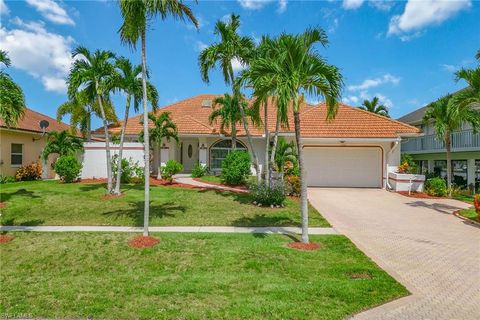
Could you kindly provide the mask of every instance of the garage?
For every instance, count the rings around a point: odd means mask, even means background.
[[[304,157],[307,170],[307,185],[311,187],[353,187],[376,188],[381,188],[383,180],[383,152],[382,148],[375,146],[369,147],[365,146],[351,147],[338,147],[312,146],[304,145]]]

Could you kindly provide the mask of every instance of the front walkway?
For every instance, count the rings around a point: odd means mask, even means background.
[[[244,227],[222,226],[173,226],[157,227],[153,226],[148,228],[150,232],[167,232],[190,233],[239,233],[272,234],[301,234],[301,228],[297,227]],[[132,233],[143,232],[143,227],[109,226],[0,226],[0,232],[8,231],[13,232],[21,231],[46,232],[130,232]],[[338,233],[334,228],[328,227],[314,227],[309,229],[309,233],[313,235],[337,235]]]
[[[221,185],[219,185],[211,184],[195,180],[190,176],[180,175],[174,176],[174,180],[179,183],[190,185],[200,188],[216,189],[221,190],[236,192],[246,192],[246,190],[229,187]]]
[[[454,200],[416,199],[377,189],[332,189],[310,188],[309,193],[309,200],[337,230],[348,237],[366,254],[407,288],[413,295],[377,307],[356,315],[354,319],[480,319],[480,229],[467,223],[451,214],[455,210],[468,207],[468,204]]]

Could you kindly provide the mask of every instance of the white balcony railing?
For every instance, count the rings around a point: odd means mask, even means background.
[[[407,139],[402,141],[401,150],[402,152],[413,153],[417,153],[438,152],[445,151],[445,146],[443,141],[438,139],[436,135],[426,135],[420,137]],[[474,134],[472,130],[467,130],[463,131],[455,132],[452,135],[452,151],[480,151],[480,133]]]

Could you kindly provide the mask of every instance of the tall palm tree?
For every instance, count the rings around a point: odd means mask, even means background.
[[[201,52],[198,59],[202,80],[209,84],[209,71],[214,68],[218,64],[222,71],[225,83],[233,86],[235,79],[233,64],[236,61],[243,65],[247,65],[253,56],[255,51],[255,46],[254,41],[250,37],[240,36],[238,32],[240,25],[240,19],[238,15],[231,14],[230,21],[226,22],[221,20],[217,21],[214,30],[214,34],[220,37],[220,41],[209,46]],[[260,174],[258,160],[256,153],[253,147],[253,142],[251,136],[247,119],[247,111],[241,106],[240,110],[243,124],[252,155],[255,169],[257,173],[257,178],[260,178]],[[233,95],[238,94],[235,87],[233,87]]]
[[[480,129],[480,111],[475,109],[474,104],[465,103],[462,99],[457,98],[463,94],[460,92],[457,97],[451,95],[447,95],[428,105],[422,121],[426,124],[432,123],[438,139],[443,141],[446,149],[447,169],[447,182],[449,190],[449,194],[451,197],[452,187],[451,145],[452,133],[456,130],[460,129],[463,123],[470,123],[472,126],[475,133]]]
[[[479,49],[476,54],[475,57],[477,60],[480,60],[480,49]]]
[[[20,86],[14,82],[10,76],[2,68],[0,71],[0,117],[4,122],[6,126],[14,126],[23,115],[25,111],[25,100],[23,92]],[[0,63],[8,67],[11,65],[11,61],[6,51],[0,50]]]
[[[179,141],[178,132],[176,124],[172,120],[170,112],[162,112],[157,116],[153,113],[149,113],[148,118],[153,123],[153,127],[149,129],[149,138],[151,143],[154,144],[160,145],[165,138],[169,142],[172,138],[178,143]],[[143,130],[140,134],[140,140],[144,140],[144,133]]]
[[[362,104],[359,108],[360,109],[373,113],[386,117],[390,117],[387,107],[379,102],[379,98],[375,96],[372,100],[364,100]]]
[[[42,157],[45,161],[50,154],[57,154],[60,156],[69,155],[73,155],[77,152],[83,150],[83,143],[82,139],[72,135],[66,130],[58,132],[59,131],[52,131],[47,134],[47,142],[42,153]]]
[[[109,95],[111,88],[108,87],[109,79],[114,76],[115,72],[112,62],[115,56],[112,52],[103,50],[97,50],[93,53],[85,47],[79,46],[73,52],[72,56],[76,59],[72,66],[67,80],[68,86],[68,95],[71,100],[75,99],[80,94],[85,95],[90,104],[97,103],[99,107],[104,129],[106,148],[107,174],[107,193],[113,193],[112,174],[112,162],[110,148],[110,143],[108,127],[108,120],[106,114],[104,102],[110,100]]]
[[[277,102],[280,112],[284,112],[285,105],[293,110],[295,133],[300,169],[302,229],[302,242],[309,243],[308,230],[308,207],[306,177],[303,154],[303,145],[300,126],[300,113],[306,94],[314,98],[321,97],[325,99],[327,110],[327,119],[330,120],[334,118],[338,109],[338,102],[343,84],[342,77],[337,67],[327,63],[325,59],[318,54],[315,45],[319,44],[324,46],[328,44],[326,32],[321,29],[308,29],[303,33],[296,35],[282,34],[275,41],[276,59],[260,58],[250,65],[250,69],[246,71],[249,79],[252,79],[253,88],[262,88],[263,92],[276,92]]]
[[[115,67],[117,71],[114,77],[112,77],[110,86],[117,90],[124,92],[126,96],[126,100],[124,120],[122,124],[119,143],[119,151],[118,156],[121,162],[123,155],[123,149],[125,134],[125,130],[128,122],[129,110],[133,99],[134,112],[138,112],[140,104],[142,100],[142,81],[141,77],[142,69],[141,65],[134,66],[129,60],[123,57],[116,58]],[[147,80],[147,93],[148,99],[151,104],[153,109],[156,110],[158,103],[158,93],[155,87]],[[113,193],[117,195],[121,194],[120,189],[122,170],[121,166],[118,167],[115,185]]]
[[[225,93],[224,96],[216,97],[213,102],[213,107],[214,109],[209,116],[210,125],[220,117],[220,129],[223,133],[227,129],[231,128],[232,149],[235,150],[237,141],[237,124],[241,123],[242,119],[240,108],[247,108],[247,103],[239,93],[232,95]]]
[[[122,42],[128,44],[134,48],[139,40],[141,41],[142,86],[143,114],[144,130],[146,137],[144,144],[145,156],[145,182],[144,217],[144,236],[148,236],[149,232],[148,228],[149,218],[149,173],[150,169],[149,160],[148,118],[147,93],[147,74],[146,51],[146,34],[148,25],[152,18],[159,16],[163,20],[170,16],[181,20],[188,19],[198,28],[198,22],[190,8],[184,4],[179,0],[120,0],[119,2],[123,23],[119,31]]]
[[[78,128],[87,141],[91,141],[91,118],[95,115],[101,118],[101,114],[97,100],[90,101],[86,92],[80,91],[72,98],[60,105],[57,110],[57,120],[61,121],[66,115],[70,115],[70,121],[71,133],[74,134]],[[114,108],[108,96],[107,98],[103,99],[103,103],[107,120],[110,123],[116,123],[118,120],[116,116]]]

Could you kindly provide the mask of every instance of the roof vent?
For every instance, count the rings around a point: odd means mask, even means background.
[[[213,107],[212,106],[212,100],[202,100],[201,106],[207,108]]]

